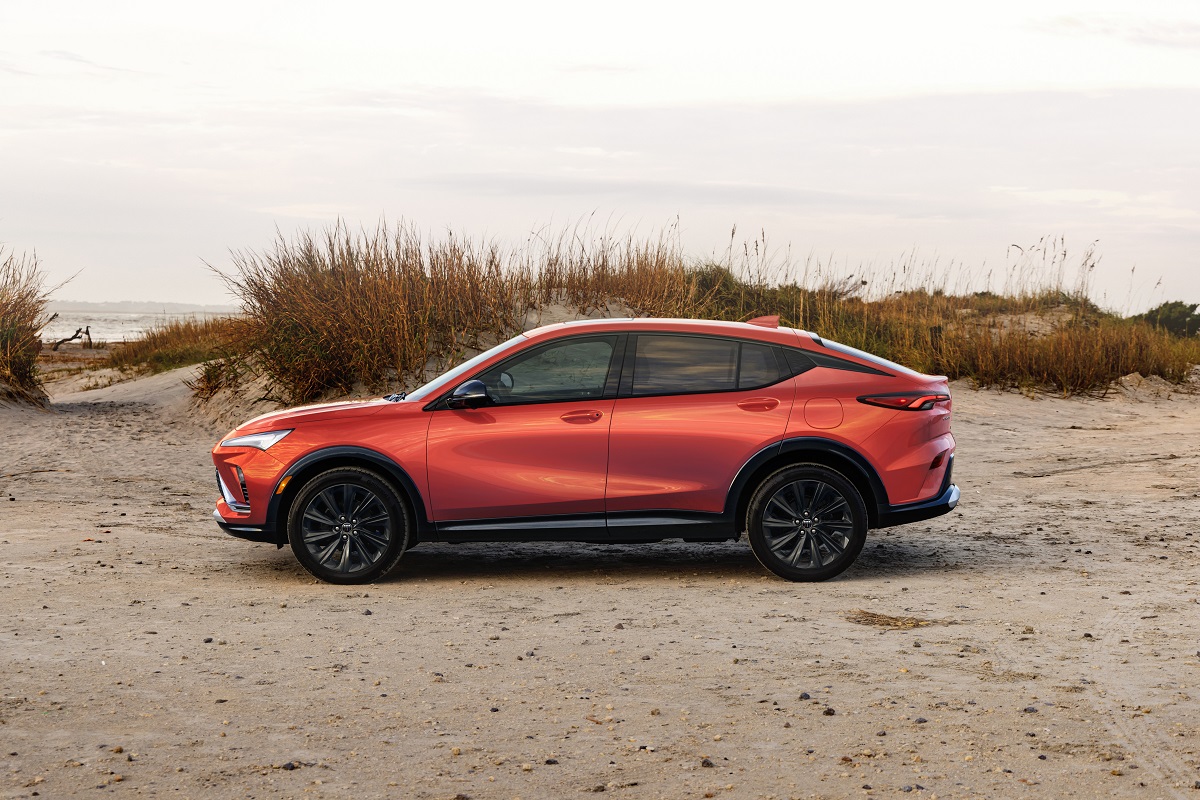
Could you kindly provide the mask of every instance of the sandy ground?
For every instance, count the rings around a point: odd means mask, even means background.
[[[1105,400],[1035,399],[956,387],[957,480],[964,493],[959,512],[926,523],[872,533],[859,563],[835,582],[791,585],[764,572],[744,544],[611,547],[527,544],[418,547],[386,582],[352,590],[314,583],[286,551],[231,539],[209,520],[215,492],[207,449],[220,433],[191,410],[177,372],[88,391],[57,395],[51,411],[0,408],[1,598],[0,795],[10,797],[116,794],[188,797],[567,797],[599,792],[625,797],[1200,797],[1200,524],[1200,397],[1122,391]]]

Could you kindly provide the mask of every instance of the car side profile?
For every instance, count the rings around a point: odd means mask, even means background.
[[[324,581],[346,584],[376,581],[395,567],[406,550],[422,542],[567,540],[600,543],[736,540],[743,534],[764,567],[790,581],[822,581],[844,572],[861,552],[868,530],[928,519],[954,509],[960,492],[951,482],[955,442],[950,430],[951,400],[946,377],[927,376],[804,331],[783,327],[771,316],[746,323],[653,319],[593,320],[555,324],[523,333],[454,368],[408,395],[295,408],[260,416],[229,433],[212,451],[221,495],[213,517],[226,532],[245,539],[290,546],[303,568]]]

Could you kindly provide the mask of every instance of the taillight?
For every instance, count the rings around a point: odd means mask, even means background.
[[[912,393],[900,395],[878,395],[857,397],[858,402],[870,405],[897,410],[904,410],[923,411],[932,409],[937,403],[950,401],[950,394],[932,394]]]

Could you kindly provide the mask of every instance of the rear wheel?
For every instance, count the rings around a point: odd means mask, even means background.
[[[339,584],[369,583],[383,577],[397,564],[409,543],[409,523],[404,500],[389,483],[373,472],[355,467],[345,467],[326,471],[309,480],[302,488],[291,505],[288,517],[288,536],[294,554],[303,567],[321,580]]]
[[[865,542],[868,523],[866,509],[860,494],[853,484],[836,471],[819,464],[800,464],[781,469],[765,479],[753,495],[748,508],[748,533],[752,550],[762,565],[779,576],[792,581],[819,581],[831,578],[846,570],[857,558]]]

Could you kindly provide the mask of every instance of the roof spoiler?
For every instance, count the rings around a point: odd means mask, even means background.
[[[767,328],[778,328],[780,323],[780,319],[779,315],[771,315],[757,317],[748,321],[748,324],[754,325]]]

